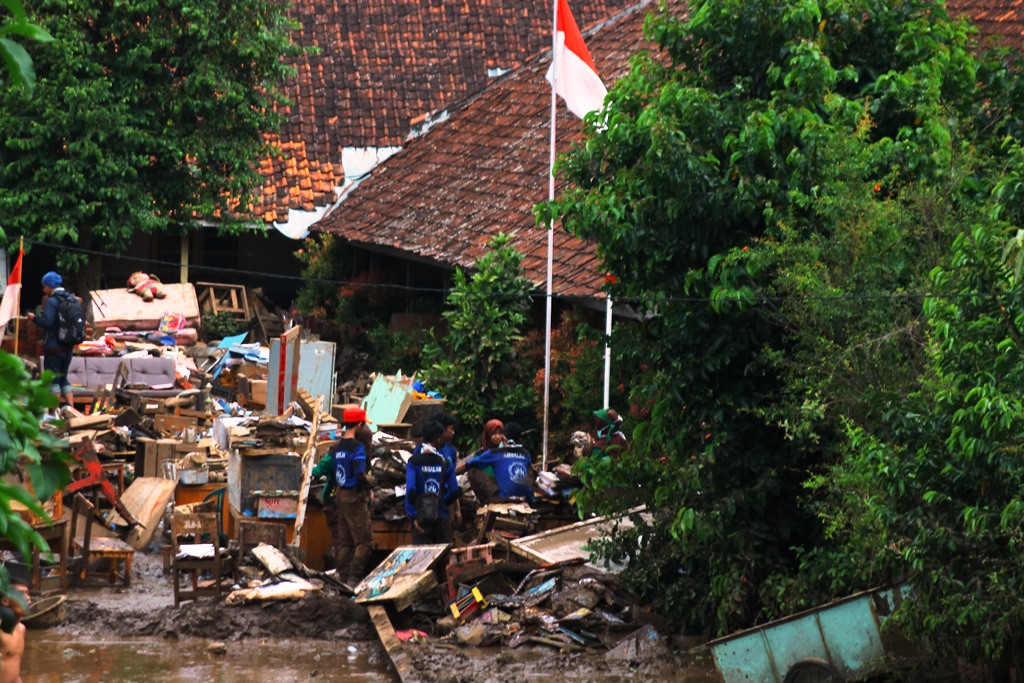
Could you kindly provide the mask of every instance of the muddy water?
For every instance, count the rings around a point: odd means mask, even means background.
[[[266,640],[253,639],[227,643],[227,653],[219,656],[208,652],[209,639],[92,639],[49,632],[30,632],[22,668],[23,683],[181,683],[198,681],[220,683],[250,683],[255,681],[369,683],[398,681],[382,648],[375,642],[344,643],[298,639]],[[451,650],[425,647],[414,653],[418,672],[425,682],[454,681],[540,683],[555,680],[571,683],[624,683],[641,679],[649,683],[710,683],[719,681],[706,662],[649,662],[643,666],[607,662],[602,658],[565,657],[546,650]]]
[[[305,640],[243,641],[228,643],[226,655],[218,656],[208,652],[209,641],[199,639],[178,641],[159,639],[137,640],[113,639],[107,640],[75,638],[42,632],[29,632],[26,655],[21,666],[23,683],[181,683],[198,681],[220,683],[251,683],[257,681],[297,681],[353,683],[393,682],[379,646],[369,643],[347,644]]]

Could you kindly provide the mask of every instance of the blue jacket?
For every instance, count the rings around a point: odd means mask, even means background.
[[[60,344],[57,339],[57,331],[59,320],[59,297],[55,294],[67,291],[62,287],[54,290],[53,294],[49,296],[43,307],[42,313],[33,318],[34,324],[40,328],[45,330],[45,335],[43,347],[44,351],[51,351],[66,350],[69,348]]]
[[[457,450],[454,445],[450,443],[445,443],[436,451],[447,458],[453,469],[457,465]],[[415,446],[412,452],[413,456],[418,455],[423,451],[423,444],[421,443]]]
[[[499,490],[499,496],[503,498],[525,498],[532,503],[534,499],[532,484],[529,474],[532,462],[532,458],[525,448],[509,441],[503,448],[489,449],[467,461],[467,467],[483,468],[489,466],[493,467]]]
[[[312,473],[313,479],[326,475],[329,479],[333,478],[334,485],[339,488],[352,489],[361,487],[360,476],[366,473],[366,453],[364,444],[356,439],[344,438],[338,440],[334,447],[314,468]]]
[[[415,500],[420,493],[436,493],[440,498],[439,517],[448,519],[448,507],[453,504],[460,494],[454,466],[448,462],[447,458],[431,448],[427,450],[422,449],[411,457],[406,466],[406,486],[405,509],[410,519],[416,519]]]

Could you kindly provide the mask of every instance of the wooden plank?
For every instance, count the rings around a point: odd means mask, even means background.
[[[368,610],[378,635],[388,654],[397,672],[402,683],[419,683],[420,679],[417,674],[411,658],[396,634],[384,607],[376,605],[370,605]]]
[[[71,430],[86,429],[102,429],[110,426],[113,420],[113,416],[109,414],[100,414],[68,419],[68,425]]]
[[[294,542],[295,546],[301,546],[301,536],[306,514],[306,510],[309,493],[311,475],[314,464],[317,447],[317,439],[322,413],[321,406],[323,402],[323,396],[319,396],[314,411],[310,434],[305,452],[302,457],[302,482],[300,488],[298,506],[294,530]]]
[[[404,574],[396,577],[386,593],[378,596],[358,599],[356,601],[365,604],[373,604],[389,602],[393,604],[396,610],[400,612],[405,610],[420,596],[437,587],[439,583],[434,571],[427,571],[417,574]]]
[[[154,416],[154,427],[157,431],[172,434],[176,434],[180,433],[189,427],[198,427],[198,419],[194,417],[179,416],[164,414]]]
[[[382,375],[378,375],[374,381],[369,394],[363,404],[368,418],[378,425],[401,423],[412,402],[412,394],[407,388],[388,379]]]
[[[287,559],[283,553],[271,545],[261,543],[250,551],[257,561],[265,567],[271,575],[275,576],[282,573],[293,569],[292,563]]]
[[[416,598],[437,585],[437,581],[433,571],[434,566],[446,555],[449,545],[407,546],[395,549],[391,554],[354,588],[355,601],[359,603],[369,603],[392,602],[401,610],[409,606]]]
[[[156,477],[142,477],[135,480],[121,498],[123,504],[141,524],[130,531],[126,539],[127,543],[137,550],[144,550],[150,542],[169,501],[173,497],[177,482]],[[107,522],[124,527],[128,523],[113,511]]]
[[[563,527],[509,541],[512,552],[543,565],[582,557],[589,566],[606,571],[619,568],[604,566],[590,561],[591,554],[588,548],[591,541],[609,534],[616,525],[624,529],[634,526],[628,515],[638,513],[648,516],[643,505],[631,509],[622,515],[595,518],[579,522]]]

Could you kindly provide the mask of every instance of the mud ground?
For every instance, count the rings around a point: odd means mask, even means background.
[[[375,669],[386,670],[391,666],[365,608],[342,595],[313,594],[301,600],[228,607],[222,598],[206,598],[174,607],[171,579],[162,572],[162,557],[157,553],[136,553],[131,586],[108,585],[101,580],[91,579],[89,587],[70,589],[67,605],[68,617],[64,624],[49,632],[67,641],[148,637],[175,640],[201,639],[234,642],[288,638],[333,642],[361,642],[360,647],[371,647]],[[466,649],[433,640],[428,643],[406,645],[419,675],[424,683],[481,683],[514,681],[521,683],[544,680],[617,682],[637,679],[652,682],[703,683],[716,681],[711,662],[679,653],[664,647],[636,661],[608,660],[603,652],[565,653],[541,646],[524,646],[515,650],[501,647]]]

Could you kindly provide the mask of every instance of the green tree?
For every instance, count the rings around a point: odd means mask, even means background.
[[[441,391],[449,401],[449,407],[463,425],[483,425],[487,419],[517,420],[526,428],[534,424],[536,398],[531,385],[533,368],[523,361],[522,347],[533,285],[524,276],[523,255],[510,246],[510,236],[502,234],[492,238],[488,245],[490,251],[478,260],[471,275],[460,268],[456,271],[448,301],[449,309],[442,314],[449,324],[448,331],[441,343],[428,345],[422,353],[425,365],[424,380],[429,388]],[[467,430],[460,432],[460,448],[472,450],[477,447],[476,435]]]
[[[651,342],[638,350],[651,366],[652,382],[634,388],[633,402],[651,406],[651,420],[635,427],[632,454],[612,464],[595,484],[631,492],[650,506],[654,520],[612,543],[607,551],[633,556],[627,579],[694,630],[729,631],[800,606],[787,598],[802,556],[827,542],[828,525],[819,518],[809,478],[837,460],[848,445],[842,420],[859,420],[866,429],[886,429],[873,408],[917,389],[929,358],[921,327],[921,301],[898,296],[927,287],[927,275],[947,251],[960,222],[975,217],[1007,159],[1001,140],[1020,133],[1021,90],[1006,54],[978,56],[966,21],[951,20],[940,2],[705,0],[690,3],[687,21],[668,11],[648,20],[647,31],[667,57],[634,56],[631,72],[611,90],[604,111],[585,123],[586,138],[559,163],[570,184],[555,203],[540,207],[540,221],[554,214],[572,234],[597,241],[603,268],[618,278],[613,295],[634,300],[651,317],[643,325]],[[605,512],[625,503],[609,495]]]
[[[834,494],[821,505],[821,518],[834,520],[836,545],[808,554],[804,561],[807,577],[823,576],[822,568],[844,558],[837,578],[854,571],[873,574],[877,581],[911,578],[917,595],[896,618],[908,633],[924,634],[939,652],[990,663],[1005,655],[1020,668],[1024,628],[1024,610],[1018,597],[1024,574],[1020,551],[1024,528],[1024,407],[1019,390],[1024,377],[1024,288],[1011,260],[1005,258],[1007,223],[981,219],[955,240],[949,264],[934,270],[935,295],[924,304],[932,337],[930,370],[917,393],[894,398],[879,416],[885,427],[870,430],[850,423],[848,456],[810,484]]]
[[[47,375],[41,380],[31,380],[20,358],[0,350],[0,476],[6,476],[18,471],[29,475],[34,493],[30,493],[25,487],[0,479],[0,534],[13,543],[25,558],[30,558],[32,545],[48,551],[48,546],[42,538],[10,505],[16,500],[38,516],[47,517],[39,502],[47,500],[70,482],[69,458],[64,451],[66,444],[50,432],[40,428],[40,422],[46,410],[57,406],[57,396],[50,393]],[[6,568],[0,565],[0,593],[6,594],[9,587],[9,576]]]
[[[38,82],[32,99],[23,88],[0,92],[0,130],[5,131],[0,153],[0,209],[7,235],[115,252],[123,250],[134,234],[193,226],[200,220],[216,220],[227,230],[248,221],[253,193],[260,179],[256,161],[269,150],[265,135],[279,126],[280,85],[291,71],[281,58],[301,51],[288,40],[295,25],[288,17],[288,4],[266,0],[218,1],[150,0],[75,2],[68,0],[41,0],[34,8],[38,21],[55,39],[40,46],[34,58]],[[87,255],[62,252],[59,265],[70,270],[90,261]]]
[[[0,56],[4,60],[9,76],[14,84],[24,86],[31,91],[35,85],[35,72],[33,62],[27,51],[15,40],[9,36],[18,36],[42,42],[52,41],[52,36],[44,29],[32,23],[29,19],[20,0],[2,0],[2,4],[8,9],[12,16],[6,20],[0,28]]]

